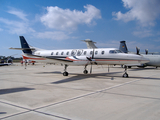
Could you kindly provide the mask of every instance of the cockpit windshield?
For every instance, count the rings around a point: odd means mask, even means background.
[[[114,53],[123,53],[119,50],[110,50],[109,53],[113,54]]]

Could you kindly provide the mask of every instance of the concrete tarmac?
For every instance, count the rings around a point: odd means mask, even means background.
[[[25,70],[25,67],[18,64],[10,66],[6,66],[0,67],[0,119],[3,120],[136,120],[159,120],[160,116],[160,68],[148,67],[144,69],[139,68],[135,67],[135,68],[128,69],[129,78],[123,78],[122,76],[124,69],[119,66],[114,66],[110,67],[108,74],[108,66],[93,66],[93,73],[85,75],[83,74],[84,66],[70,66],[66,69],[69,73],[69,76],[63,76],[62,74],[64,66],[47,65],[43,64],[29,65]],[[87,67],[89,72],[90,66]]]

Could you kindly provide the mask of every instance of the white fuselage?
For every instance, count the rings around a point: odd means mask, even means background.
[[[149,60],[139,55],[129,54],[123,53],[118,50],[114,48],[101,48],[97,49],[76,49],[58,50],[38,50],[33,52],[32,54],[36,56],[26,56],[24,53],[24,59],[28,59],[32,60],[39,61],[47,63],[61,64],[72,65],[79,65],[94,64],[105,65],[103,64],[115,65],[119,65],[126,64],[124,65],[131,64],[137,64],[137,65],[149,62]]]
[[[156,67],[160,66],[160,55],[154,55],[146,54],[148,55],[143,55],[144,57],[149,59],[151,61],[147,63],[145,63],[147,67],[148,66],[158,66]]]

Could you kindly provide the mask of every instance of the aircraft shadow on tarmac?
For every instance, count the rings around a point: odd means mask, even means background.
[[[135,71],[142,70],[140,71],[145,70],[143,71],[152,70],[160,70],[157,68],[130,68],[127,70],[133,71]]]
[[[0,95],[5,94],[13,93],[18,92],[26,91],[30,90],[34,90],[34,88],[28,88],[24,87],[21,87],[17,88],[12,88],[4,89],[0,89]]]
[[[7,112],[0,112],[0,114],[7,114]]]
[[[71,82],[79,80],[81,80],[89,78],[95,78],[108,79],[105,77],[111,77],[111,80],[113,80],[113,77],[122,77],[117,75],[119,74],[117,73],[123,73],[121,72],[112,72],[108,73],[98,73],[94,74],[96,73],[90,74],[85,74],[81,73],[83,74],[69,73],[69,77],[68,75],[67,78],[66,77],[65,75],[64,78],[66,78],[67,79],[64,79],[54,82],[51,83],[54,84],[58,84],[62,83]],[[56,71],[52,72],[41,72],[36,74],[58,74],[62,75],[63,74],[59,71]]]
[[[122,75],[117,73],[124,73],[122,72],[111,72],[107,73],[98,73],[94,74],[96,73],[88,74],[83,74],[69,73],[69,77],[68,75],[66,79],[66,76],[64,76],[64,79],[50,83],[53,84],[59,84],[63,83],[76,81],[85,79],[90,78],[95,78],[99,79],[97,78],[103,79],[107,79],[114,80],[114,78],[122,78]],[[145,79],[150,80],[148,79],[153,80],[160,80],[159,78],[148,77],[144,76],[129,76],[129,78],[123,78],[126,79]],[[58,74],[62,75],[63,74],[59,71],[56,71],[52,72],[41,72],[36,74]],[[151,69],[155,69],[153,68],[150,68],[147,70]],[[136,71],[138,70],[133,69],[134,72],[134,70]],[[132,71],[131,68],[130,70]]]

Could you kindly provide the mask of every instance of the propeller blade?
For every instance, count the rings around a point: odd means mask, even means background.
[[[139,55],[140,49],[141,48],[136,47],[137,55]]]
[[[90,74],[92,73],[92,64],[91,62]]]
[[[145,49],[146,56],[148,53],[148,49]]]
[[[108,66],[108,73],[109,71],[109,64]]]
[[[85,57],[90,61],[92,61],[92,59],[88,57]]]

